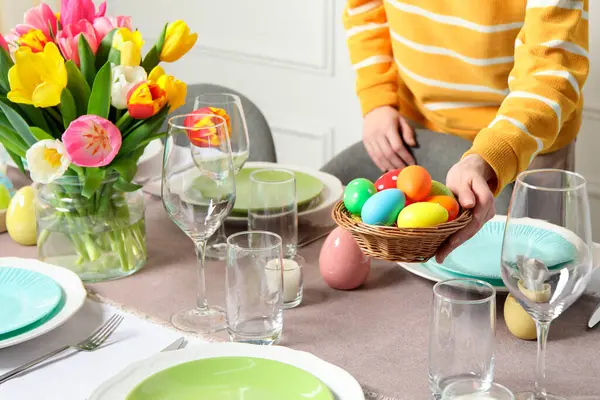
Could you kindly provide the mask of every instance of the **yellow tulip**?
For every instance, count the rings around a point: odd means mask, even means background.
[[[141,62],[141,53],[144,42],[142,38],[141,33],[137,30],[133,32],[127,28],[119,28],[115,33],[113,40],[113,47],[119,50],[121,54],[120,59],[120,65],[129,66],[139,66]]]
[[[34,53],[41,52],[43,51],[47,43],[51,42],[51,40],[45,36],[45,35],[41,30],[37,29],[30,29],[29,31],[18,39],[18,44],[21,46],[25,46],[31,48]]]
[[[151,71],[148,79],[154,82],[162,89],[166,92],[168,103],[170,107],[170,112],[172,112],[176,109],[185,104],[185,101],[187,93],[187,85],[183,82],[170,75],[167,75],[162,67],[158,66]]]
[[[44,108],[59,105],[62,91],[67,86],[67,73],[63,57],[54,43],[47,43],[44,48],[43,52],[35,53],[28,47],[20,47],[15,53],[15,65],[9,70],[8,77],[11,91],[7,95],[9,100],[15,103],[30,104]]]
[[[188,26],[183,20],[177,20],[167,26],[166,34],[164,44],[160,56],[160,60],[166,62],[173,62],[179,59],[189,51],[194,45],[197,39],[197,33],[191,34]]]

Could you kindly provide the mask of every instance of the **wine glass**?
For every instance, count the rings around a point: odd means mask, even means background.
[[[590,278],[592,265],[590,212],[586,180],[580,174],[556,169],[543,169],[523,172],[517,178],[512,196],[504,234],[501,260],[503,281],[512,295],[537,323],[538,351],[534,391],[517,394],[516,400],[560,400],[560,397],[547,393],[545,378],[545,353],[550,324],[582,294]]]
[[[232,157],[235,174],[239,173],[249,156],[249,141],[248,130],[243,108],[240,97],[234,94],[224,93],[211,93],[201,95],[196,97],[194,107],[195,110],[202,109],[209,107],[223,109],[229,118],[229,130],[232,153]],[[227,237],[225,233],[225,227],[223,223],[216,233],[209,239],[207,247],[207,256],[212,259],[225,260],[227,248]]]
[[[222,224],[235,202],[235,178],[226,122],[224,118],[211,114],[200,114],[196,113],[173,117],[168,122],[169,130],[165,145],[162,179],[162,198],[164,206],[170,217],[177,226],[193,240],[196,250],[198,262],[198,288],[197,303],[195,308],[174,314],[170,322],[178,329],[189,332],[208,333],[223,329],[225,325],[224,310],[207,305],[204,266],[205,252],[207,240]]]

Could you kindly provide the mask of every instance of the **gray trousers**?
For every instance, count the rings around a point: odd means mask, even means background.
[[[410,149],[417,163],[429,171],[433,179],[444,183],[448,171],[462,156],[471,147],[472,143],[454,135],[442,134],[424,129],[417,128],[415,131],[417,146]],[[344,185],[356,178],[362,177],[374,181],[383,173],[371,160],[361,140],[344,150],[327,163],[321,170],[339,178]],[[574,171],[574,143],[571,144],[555,152],[537,156],[528,169],[553,168]],[[500,215],[507,215],[513,188],[513,184],[508,184],[496,198],[496,213]]]

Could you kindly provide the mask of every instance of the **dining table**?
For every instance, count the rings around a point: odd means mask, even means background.
[[[305,258],[303,302],[297,308],[285,310],[283,336],[279,345],[308,352],[347,371],[364,387],[377,394],[379,399],[418,400],[431,398],[428,384],[428,346],[433,282],[412,274],[395,263],[373,260],[370,274],[365,284],[355,290],[343,291],[329,288],[319,273],[319,255],[324,239],[320,239],[300,249],[299,254]],[[114,281],[85,284],[89,299],[75,317],[56,331],[0,351],[0,373],[27,361],[24,355],[40,354],[62,344],[78,331],[88,329],[114,311],[127,316],[122,332],[126,340],[96,352],[97,362],[88,354],[78,354],[66,360],[58,359],[47,365],[43,365],[0,386],[0,399],[38,399],[43,390],[46,399],[66,400],[86,398],[104,380],[123,369],[128,363],[149,356],[179,336],[186,336],[192,341],[228,341],[226,332],[205,336],[179,333],[168,325],[173,313],[192,305],[195,300],[197,277],[196,258],[192,242],[169,218],[159,197],[145,195],[145,211],[148,257],[146,265],[134,275]],[[600,399],[600,327],[588,329],[587,320],[600,299],[586,293],[552,323],[547,350],[547,378],[549,390],[573,400]],[[533,388],[537,342],[518,339],[509,333],[503,318],[504,294],[498,294],[494,380],[516,392]],[[209,304],[224,306],[225,299],[225,262],[209,260],[206,266],[206,278]],[[20,246],[6,234],[0,234],[0,257],[37,258],[36,246]],[[9,173],[16,187],[29,184],[28,179],[12,169]],[[303,235],[316,234],[317,228],[302,226],[300,230]],[[61,363],[78,369],[71,373]],[[244,229],[238,226],[227,226],[228,230]]]

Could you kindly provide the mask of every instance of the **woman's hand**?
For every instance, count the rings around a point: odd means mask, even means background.
[[[483,225],[495,215],[494,197],[489,184],[496,179],[495,173],[488,163],[480,156],[475,154],[471,154],[461,160],[450,169],[447,175],[446,186],[455,193],[462,208],[473,210],[473,219],[469,224],[459,231],[452,235],[449,239],[438,251],[436,255],[436,261],[440,263],[456,248],[476,234]]]
[[[383,172],[416,164],[415,160],[408,150],[406,145],[411,146],[416,146],[415,136],[414,131],[407,122],[399,113],[396,109],[390,106],[383,106],[373,110],[366,115],[363,120],[363,141],[366,149],[371,159]]]

